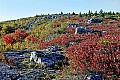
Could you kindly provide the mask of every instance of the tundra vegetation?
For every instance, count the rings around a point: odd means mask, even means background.
[[[48,79],[55,77],[54,78],[59,80],[60,79],[70,79],[75,80],[73,79],[79,80],[84,78],[86,74],[93,73],[102,75],[102,77],[106,76],[106,80],[115,80],[120,79],[120,13],[116,12],[103,12],[101,9],[100,12],[95,11],[95,13],[94,13],[90,11],[87,13],[81,13],[77,14],[73,12],[72,14],[51,14],[51,16],[56,15],[53,17],[45,17],[50,15],[37,15],[33,17],[24,18],[20,18],[20,19],[1,22],[0,23],[0,61],[10,65],[6,62],[5,62],[5,58],[2,53],[7,51],[14,50],[20,50],[24,48],[26,48],[30,50],[41,50],[45,51],[45,49],[49,46],[59,46],[62,48],[62,52],[60,53],[68,58],[68,65],[65,65],[61,66],[60,71],[54,75],[48,74],[45,77]],[[92,31],[96,31],[94,30],[101,31],[102,36],[97,32],[93,33],[89,32],[87,33],[83,33],[79,34],[79,33],[75,34],[75,31],[76,27],[68,27],[69,24],[79,24],[79,27],[84,26],[82,27],[87,27]],[[27,68],[32,67],[42,68],[38,64],[34,65],[35,63],[29,61],[24,59],[25,60],[21,63],[27,66]],[[89,20],[92,18],[99,18],[103,20],[103,22],[97,23],[87,23],[87,20]],[[30,29],[26,30],[25,26],[26,27],[31,27]],[[32,22],[34,23],[29,23]]]

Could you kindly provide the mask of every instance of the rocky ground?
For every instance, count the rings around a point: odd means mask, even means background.
[[[27,51],[26,52],[20,55],[14,54],[14,56],[11,52],[12,55],[10,55],[10,52],[6,57],[7,60],[6,63],[0,62],[0,80],[14,80],[12,79],[17,80],[15,79],[20,80],[37,80],[41,79],[43,80],[47,79],[46,76],[46,75],[50,75],[56,73],[57,70],[52,69],[48,68],[50,69],[46,68],[42,68],[41,65],[33,62],[30,62],[29,57],[30,59],[30,53],[26,53]]]

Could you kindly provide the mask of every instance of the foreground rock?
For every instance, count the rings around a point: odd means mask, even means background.
[[[13,80],[14,78],[14,80],[18,78],[20,75],[19,73],[12,70],[10,68],[7,64],[6,66],[5,64],[0,62],[0,80]]]
[[[20,75],[22,76],[17,79],[18,80],[28,80],[26,79],[33,80],[46,80],[46,77],[44,77],[48,74],[53,74],[57,72],[54,70],[47,70],[35,69],[36,70],[32,70],[26,73]]]
[[[46,75],[52,75],[52,74],[54,75],[58,69],[56,68],[59,68],[55,66],[55,67],[53,66],[49,67],[51,66],[47,67],[41,67],[41,64],[33,62],[34,61],[30,61],[31,54],[29,53],[34,52],[34,51],[25,49],[23,50],[18,50],[16,51],[12,50],[7,52],[3,52],[3,54],[5,58],[8,65],[4,64],[5,63],[0,63],[0,66],[3,66],[1,67],[0,68],[0,72],[1,70],[0,75],[0,80],[14,80],[12,79],[17,80],[45,80],[49,78],[46,78]],[[64,60],[60,58],[60,54],[58,56],[55,52],[54,55],[53,54],[49,54],[45,53],[45,56],[46,58],[43,57],[43,55],[40,56],[44,58],[40,58],[43,59],[47,59],[44,62],[44,63],[48,61],[49,59],[55,64],[59,62],[61,61],[59,60]],[[58,51],[58,50],[55,46],[55,50],[54,48],[50,48],[49,46],[49,50],[54,52]],[[39,53],[39,55],[45,52],[41,51],[35,51],[35,52]],[[63,58],[64,56],[61,55]],[[40,60],[42,61],[44,60]],[[54,57],[55,56],[57,57]]]

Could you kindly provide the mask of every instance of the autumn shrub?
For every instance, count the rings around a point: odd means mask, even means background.
[[[10,44],[14,44],[16,42],[14,38],[11,34],[9,34],[5,36],[2,36],[3,40],[3,42],[7,43],[6,44],[6,45]]]
[[[31,43],[37,43],[38,42],[38,38],[35,37],[31,35],[30,35],[26,37],[26,41],[27,40]]]
[[[53,23],[51,27],[56,28],[57,27],[61,27],[61,24],[59,23],[54,23],[54,25]]]
[[[99,43],[96,43],[98,42],[91,40],[93,41],[89,41],[81,43],[77,45],[71,46],[68,47],[66,51],[67,57],[69,58],[70,62],[70,64],[74,70],[76,70],[82,73],[92,72],[96,71],[94,72],[98,72],[102,74],[109,75],[117,75],[115,76],[119,77],[119,70],[120,62],[119,64],[120,50],[120,45],[116,46],[117,45],[112,45],[106,46]]]
[[[3,41],[4,42],[6,43],[6,45],[11,44],[11,45],[17,42],[22,42],[25,38],[27,36],[26,32],[22,31],[19,29],[18,30],[14,30],[16,31],[12,34],[10,34],[3,36],[2,35]]]
[[[70,34],[74,34],[75,32],[75,28],[65,28],[65,32]]]
[[[27,36],[26,32],[19,29],[15,30],[15,32],[13,34],[14,39],[18,42],[19,41],[23,41]]]

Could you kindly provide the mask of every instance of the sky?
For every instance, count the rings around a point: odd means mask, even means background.
[[[51,14],[60,13],[62,11],[64,13],[70,13],[74,12],[76,13],[83,12],[81,13],[88,12],[90,9],[93,12],[97,10],[99,13],[100,9],[104,9],[102,10],[106,12],[109,11],[120,12],[120,0],[0,0],[0,21],[12,20],[22,18],[38,15],[43,14],[49,14],[47,13]]]

